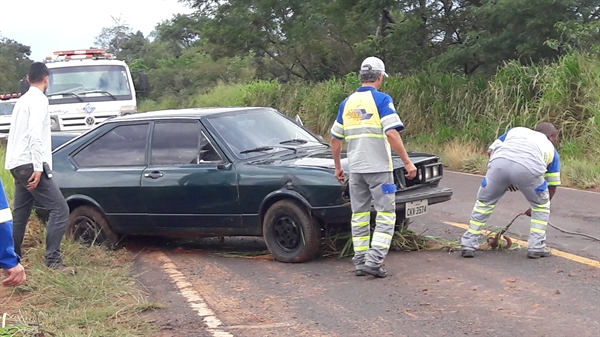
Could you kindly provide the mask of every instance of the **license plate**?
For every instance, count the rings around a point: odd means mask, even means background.
[[[414,217],[417,216],[422,215],[427,213],[428,200],[424,198],[424,200],[415,201],[411,202],[407,202],[405,208],[405,214],[406,218]]]

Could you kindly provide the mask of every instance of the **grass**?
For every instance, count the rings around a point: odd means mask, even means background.
[[[2,303],[0,315],[8,313],[5,327],[0,327],[0,337],[9,336],[50,336],[51,332],[58,336],[149,336],[156,328],[141,315],[145,311],[161,308],[162,304],[146,302],[146,293],[141,292],[130,275],[134,256],[125,250],[112,251],[102,247],[88,247],[64,239],[61,247],[64,257],[65,264],[76,268],[77,273],[71,276],[44,266],[45,244],[45,227],[33,215],[29,222],[23,246],[24,256],[22,262],[27,272],[27,281],[24,285],[14,288],[0,287],[0,296]],[[8,171],[0,168],[0,176],[11,204],[14,186],[12,177]],[[0,148],[0,165],[4,165],[4,148]]]

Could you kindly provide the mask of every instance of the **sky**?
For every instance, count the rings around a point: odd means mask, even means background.
[[[30,59],[41,62],[46,56],[51,56],[54,51],[78,49],[82,49],[94,46],[95,37],[99,35],[103,27],[110,27],[113,23],[111,16],[122,18],[135,32],[139,30],[143,32],[144,36],[148,36],[157,24],[172,18],[176,14],[185,14],[193,12],[187,5],[176,0],[0,0],[0,35],[31,47],[32,52]]]

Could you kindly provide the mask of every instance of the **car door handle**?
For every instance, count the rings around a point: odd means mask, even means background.
[[[153,172],[146,173],[145,172],[144,177],[153,179],[157,179],[161,177],[163,177],[164,174],[162,172],[158,171],[151,171]]]

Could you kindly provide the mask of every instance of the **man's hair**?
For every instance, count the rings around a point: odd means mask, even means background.
[[[49,76],[49,71],[47,67],[44,63],[40,62],[34,62],[30,67],[29,69],[28,76],[29,83],[34,84],[43,81],[46,76]]]
[[[361,83],[369,83],[376,82],[378,78],[382,75],[382,72],[378,70],[361,70],[359,74],[359,78]]]
[[[549,136],[553,135],[557,133],[557,131],[555,127],[552,123],[546,122],[541,122],[536,125],[535,130],[536,131],[543,133],[547,136]]]

